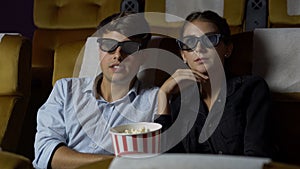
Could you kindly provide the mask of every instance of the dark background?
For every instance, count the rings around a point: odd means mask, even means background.
[[[28,39],[32,39],[33,33],[35,29],[35,27],[33,21],[33,0],[0,0],[0,33],[20,33],[24,36],[30,38]]]

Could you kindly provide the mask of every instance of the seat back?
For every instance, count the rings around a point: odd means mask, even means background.
[[[4,150],[12,152],[16,152],[20,141],[21,131],[23,123],[27,110],[29,99],[30,94],[31,64],[31,44],[30,40],[20,35],[4,35],[0,43],[0,109],[0,147]]]
[[[256,28],[264,28],[268,27],[268,0],[248,0],[247,3],[246,7],[245,20],[245,31],[252,31]]]
[[[223,14],[224,18],[226,18],[231,29],[232,34],[239,33],[243,31],[244,23],[244,17],[246,0],[213,0],[217,3],[212,5],[210,1],[203,0],[200,2],[205,3],[209,3],[210,6],[219,8],[223,3]],[[177,35],[178,33],[178,29],[180,28],[181,24],[182,23],[172,22],[167,22],[166,20],[166,16],[161,16],[163,17],[151,18],[150,16],[148,20],[153,27],[154,30],[157,30],[162,31],[168,33],[166,34]],[[169,5],[172,7],[176,7],[177,12],[178,11],[182,11],[184,6],[176,6],[177,1],[167,0],[156,0],[154,4],[152,1],[145,1],[145,12],[155,12],[166,13]],[[183,12],[186,14],[184,15],[186,15],[195,10],[193,9],[191,10]],[[186,2],[180,1],[177,2],[180,3],[184,3]],[[183,19],[187,16],[181,16]],[[197,1],[195,1],[195,3],[200,3]]]
[[[276,27],[280,28],[281,27],[300,27],[300,2],[296,0],[269,0],[269,27],[275,28]]]
[[[97,0],[91,1],[73,0],[71,1],[67,0],[63,1],[41,0],[34,0],[34,22],[38,29],[34,32],[33,41],[33,57],[32,55],[33,78],[34,84],[39,85],[38,87],[48,92],[52,88],[52,84],[54,63],[54,58],[56,50],[66,43],[71,43],[75,41],[84,41],[95,32],[97,26],[101,20],[114,13],[120,11],[120,6],[121,0]],[[60,76],[63,77],[70,77],[68,76]],[[71,68],[69,67],[65,69]]]
[[[30,160],[27,158],[23,156],[13,153],[4,151],[0,151],[0,164],[1,168],[6,169],[34,169]]]
[[[299,112],[300,108],[300,46],[299,47],[300,39],[300,28],[273,28],[271,29],[258,29],[254,31],[253,73],[262,76],[268,83],[273,96],[272,115],[272,129],[274,137],[273,140],[278,150],[275,160],[291,163],[300,164],[300,157],[298,152],[300,151],[300,126],[299,124],[300,116]]]

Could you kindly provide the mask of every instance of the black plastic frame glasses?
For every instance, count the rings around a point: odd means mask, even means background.
[[[190,51],[195,50],[195,49],[197,46],[198,42],[202,43],[200,44],[207,48],[212,48],[217,46],[220,42],[221,38],[223,38],[223,35],[219,34],[207,34],[199,37],[193,36],[186,36],[181,39],[183,40],[177,40],[177,42],[181,50],[185,50]]]
[[[110,53],[114,52],[119,46],[121,46],[121,50],[126,54],[130,55],[134,53],[135,52],[139,51],[141,46],[142,46],[141,43],[133,41],[126,41],[120,42],[116,40],[108,38],[98,38],[97,41],[99,45],[99,47],[102,51]]]

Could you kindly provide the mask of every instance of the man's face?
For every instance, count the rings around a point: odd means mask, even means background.
[[[100,64],[103,74],[103,79],[111,83],[127,84],[131,82],[136,75],[139,69],[141,62],[141,60],[138,52],[134,53],[133,52],[137,51],[139,47],[139,43],[132,41],[125,36],[115,31],[111,31],[113,32],[105,33],[99,42]],[[124,43],[118,43],[122,41]]]

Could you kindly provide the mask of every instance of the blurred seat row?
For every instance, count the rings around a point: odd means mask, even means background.
[[[1,81],[0,90],[0,159],[0,164],[1,168],[22,168],[29,169],[30,166],[29,159],[16,154],[18,146],[21,142],[19,140],[21,135],[23,124],[27,111],[30,96],[31,86],[30,87],[31,79],[31,44],[30,40],[20,35],[8,35],[0,34],[0,83]]]
[[[0,137],[0,146],[4,152],[0,152],[0,165],[2,169],[3,156],[25,156],[25,163],[33,159],[33,145],[35,130],[37,109],[45,102],[56,80],[66,77],[72,77],[77,58],[84,48],[87,38],[93,35],[99,22],[106,17],[121,10],[131,10],[136,9],[134,5],[140,5],[147,12],[157,12],[164,13],[169,9],[167,0],[73,0],[63,0],[59,1],[47,0],[34,0],[34,21],[36,28],[32,41],[21,35],[4,35],[0,43]],[[233,54],[230,63],[237,74],[247,74],[252,73],[253,38],[254,34],[247,25],[270,28],[283,28],[300,27],[300,14],[291,14],[289,8],[289,0],[224,0],[222,8],[223,15],[227,20],[234,35],[234,43],[239,44]],[[299,95],[294,92],[292,101],[285,95],[274,101],[278,107],[274,120],[284,127],[277,128],[279,133],[285,133],[284,137],[292,136],[295,140],[300,140],[300,133],[291,127],[295,122],[290,123],[290,119],[296,119],[300,117],[298,104],[300,100]],[[176,53],[175,41],[167,37],[177,37],[179,29],[180,22],[167,22],[165,14],[157,15],[146,14],[152,30],[159,35],[152,39],[150,45],[171,51]],[[287,162],[294,162],[300,160],[295,154],[300,148],[289,147],[287,140],[280,139],[279,148],[283,154],[280,158]],[[248,17],[249,11],[255,11],[264,13],[266,24],[262,26],[261,19]],[[243,58],[239,57],[243,52]]]

